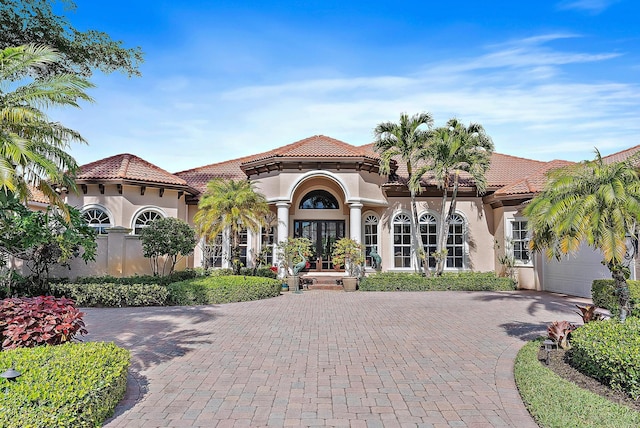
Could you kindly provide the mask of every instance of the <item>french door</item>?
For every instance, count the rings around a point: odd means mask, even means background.
[[[331,262],[331,256],[335,242],[339,239],[345,236],[345,220],[294,220],[294,236],[308,238],[312,243],[312,253],[309,258],[310,268],[308,270],[317,271],[333,269],[333,265]]]

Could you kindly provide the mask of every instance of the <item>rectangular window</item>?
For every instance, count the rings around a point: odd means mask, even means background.
[[[272,266],[274,261],[274,251],[276,231],[276,227],[271,227],[262,229],[261,242],[264,259],[264,263],[265,263],[267,267]]]
[[[222,244],[223,240],[222,238],[222,234],[218,234],[214,240],[209,242],[205,244],[204,251],[205,268],[209,268],[213,267],[217,268],[222,267],[222,252],[223,248]]]
[[[394,267],[399,268],[406,268],[411,267],[411,224],[394,224]]]
[[[367,267],[372,267],[372,259],[370,255],[372,250],[378,251],[378,224],[365,224],[365,230],[364,234],[365,242],[365,250],[366,258],[365,262]]]
[[[527,263],[530,262],[530,257],[528,233],[527,221],[521,220],[511,221],[511,226],[512,232],[511,236],[513,248],[513,255],[516,261],[523,263]]]

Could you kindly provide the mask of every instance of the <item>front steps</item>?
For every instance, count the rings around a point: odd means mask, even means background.
[[[308,272],[300,276],[302,284],[301,290],[322,290],[341,291],[343,288],[341,281],[344,276],[344,272]],[[339,285],[336,281],[340,281]]]

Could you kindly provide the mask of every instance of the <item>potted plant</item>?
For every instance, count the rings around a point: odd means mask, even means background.
[[[280,265],[284,271],[284,275],[287,276],[287,281],[290,291],[297,291],[299,286],[299,279],[298,275],[300,271],[306,267],[308,261],[307,258],[311,251],[311,241],[306,238],[289,238],[285,241],[280,242],[277,246]]]
[[[357,287],[357,283],[358,277],[362,271],[362,266],[365,260],[362,244],[350,238],[345,237],[338,240],[335,244],[332,256],[333,265],[345,266],[345,277],[343,277],[343,286],[345,291],[355,291]]]

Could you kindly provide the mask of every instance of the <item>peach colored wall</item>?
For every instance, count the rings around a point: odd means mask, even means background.
[[[467,246],[466,250],[467,258],[467,268],[477,271],[495,271],[495,260],[493,244],[493,214],[491,208],[483,204],[481,197],[475,198],[458,198],[456,211],[464,217],[467,223]],[[382,211],[380,242],[382,251],[378,251],[383,259],[382,265],[384,270],[404,270],[393,267],[393,247],[392,224],[394,216],[402,211],[411,216],[410,198],[392,198],[389,202],[390,206]],[[440,198],[418,198],[417,204],[418,208],[418,216],[428,211],[439,218],[441,202]],[[370,207],[365,206],[365,210]]]

